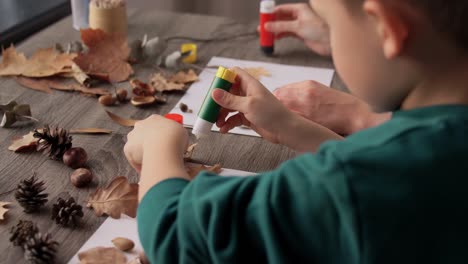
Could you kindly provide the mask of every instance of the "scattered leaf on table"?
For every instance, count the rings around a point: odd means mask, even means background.
[[[60,77],[73,78],[80,84],[90,88],[92,79],[77,65],[74,61],[71,67],[71,72],[67,72],[59,75]]]
[[[190,69],[187,73],[183,71],[179,71],[168,80],[170,82],[185,84],[186,84],[198,81],[199,80],[198,76],[193,69]]]
[[[98,77],[106,77],[111,82],[121,82],[127,80],[133,72],[131,65],[127,62],[130,52],[128,45],[126,36],[119,34],[108,34],[99,29],[81,29],[81,38],[83,42],[89,49],[87,53],[79,53],[74,61],[82,70],[90,75]]]
[[[39,49],[33,54],[29,60],[25,56],[23,53],[18,53],[13,45],[3,51],[3,59],[0,65],[0,76],[16,76],[20,75],[30,77],[45,77],[71,71],[71,67],[76,54],[66,54],[58,52],[53,48]]]
[[[123,237],[117,237],[113,239],[112,238],[112,242],[117,249],[124,251],[129,251],[133,249],[135,245],[133,241],[127,238]]]
[[[262,67],[253,67],[249,68],[244,68],[244,70],[256,79],[259,80],[264,76],[267,77],[271,76],[271,73]]]
[[[156,90],[160,92],[169,91],[182,91],[186,90],[184,89],[185,85],[181,83],[177,83],[168,81],[166,77],[164,77],[161,73],[157,73],[151,77],[150,83]]]
[[[137,122],[141,120],[130,119],[126,119],[119,116],[108,111],[106,111],[107,115],[115,122],[123,126],[128,127],[132,127],[134,126],[136,122]]]
[[[112,247],[96,247],[85,251],[79,252],[78,257],[80,261],[80,264],[126,264],[127,259],[123,252],[122,252],[116,248]]]
[[[157,97],[149,95],[151,96],[136,96],[132,97],[131,102],[131,104],[135,106],[140,107],[151,105],[155,103],[156,102],[156,98]]]
[[[85,94],[98,95],[104,95],[111,94],[106,89],[100,88],[90,88],[74,83],[67,83],[66,80],[61,79],[57,78],[39,78],[17,77],[16,80],[19,84],[25,87],[44,92],[48,93],[52,93],[52,89],[64,91],[77,91],[81,92]]]
[[[196,146],[198,145],[198,143],[194,143],[194,144],[189,145],[185,153],[184,154],[184,160],[190,160],[192,156]]]
[[[129,82],[132,88],[132,92],[137,96],[151,96],[155,94],[156,92],[155,88],[137,79],[133,79]]]
[[[4,220],[5,219],[4,217],[6,213],[7,213],[9,209],[4,207],[11,204],[10,202],[0,202],[0,220]]]
[[[88,208],[93,208],[97,216],[101,216],[105,214],[115,219],[119,219],[123,213],[135,219],[136,216],[136,211],[138,203],[138,184],[134,183],[128,183],[127,177],[119,176],[113,180],[105,189],[98,188],[94,194],[90,196],[87,205]]]
[[[35,132],[29,132],[28,134],[23,136],[20,138],[13,140],[12,144],[10,145],[8,149],[15,152],[26,152],[36,150],[36,147],[38,139],[33,137],[34,133]]]
[[[213,166],[207,166],[200,164],[196,164],[198,165],[190,165],[186,166],[186,170],[189,175],[190,178],[195,178],[200,172],[205,171],[206,171],[218,174],[222,171],[222,167],[220,164],[216,164]]]
[[[112,132],[112,130],[100,128],[81,128],[77,129],[70,129],[69,132],[71,134],[111,134]]]

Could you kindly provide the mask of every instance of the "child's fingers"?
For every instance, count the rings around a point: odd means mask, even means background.
[[[220,129],[221,134],[222,133],[226,133],[230,131],[232,129],[239,126],[244,125],[249,125],[249,123],[245,118],[243,114],[239,113],[236,114],[228,118],[225,123]]]
[[[238,67],[234,67],[232,70],[237,73],[236,82],[234,85],[235,89],[238,89],[239,95],[245,95],[249,94],[247,90],[250,86],[254,87],[254,84],[257,84],[261,85],[257,79],[256,79],[247,72],[244,70]]]
[[[226,109],[231,109],[235,111],[243,112],[247,112],[248,110],[248,104],[247,102],[248,98],[234,95],[221,89],[215,89],[212,93],[212,97],[216,103],[217,103],[222,107]]]
[[[216,124],[220,129],[225,123],[226,118],[228,115],[232,110],[226,109],[227,108],[222,108],[219,113],[218,118],[216,122]]]

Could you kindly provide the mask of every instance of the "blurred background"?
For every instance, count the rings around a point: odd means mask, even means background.
[[[128,0],[127,2],[129,7],[145,8],[149,7],[180,12],[195,13],[229,17],[241,20],[249,20],[258,19],[259,5],[260,0]],[[286,3],[303,2],[307,2],[307,0],[276,0],[276,4]]]
[[[33,34],[43,28],[71,14],[70,0],[0,0],[0,46],[6,46],[12,43],[16,43]],[[249,21],[258,19],[259,7],[260,0],[128,0],[127,4],[129,8],[140,8],[190,13],[229,17],[241,21]],[[305,2],[308,0],[276,0],[277,4],[297,2]]]

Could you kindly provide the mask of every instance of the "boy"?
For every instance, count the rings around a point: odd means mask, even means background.
[[[240,112],[226,120],[227,110],[223,110],[217,124],[224,133],[239,125],[248,125],[268,140],[297,149],[315,152],[301,156],[285,163],[277,170],[251,177],[221,177],[203,172],[190,182],[183,166],[183,154],[188,141],[187,132],[174,122],[155,115],[137,124],[128,137],[125,152],[129,161],[141,174],[138,219],[140,239],[150,260],[156,263],[229,263],[253,262],[266,263],[468,263],[468,203],[466,199],[468,143],[465,139],[468,129],[468,29],[464,25],[464,16],[468,15],[468,2],[461,0],[312,0],[311,5],[328,25],[333,56],[337,70],[351,91],[378,111],[396,110],[391,120],[380,126],[357,133],[343,140],[335,133],[290,112],[256,80],[240,69],[235,69],[240,77],[232,94],[218,89],[211,95],[222,107]]]

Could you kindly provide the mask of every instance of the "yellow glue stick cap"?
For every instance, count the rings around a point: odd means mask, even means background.
[[[234,84],[235,82],[236,77],[236,73],[235,72],[220,66],[217,71],[216,76],[217,77],[221,78],[229,82]]]
[[[189,51],[191,52],[189,56],[185,57],[183,60],[184,63],[189,63],[191,64],[196,62],[197,58],[197,45],[193,43],[186,43],[181,45],[181,53],[183,53]]]

